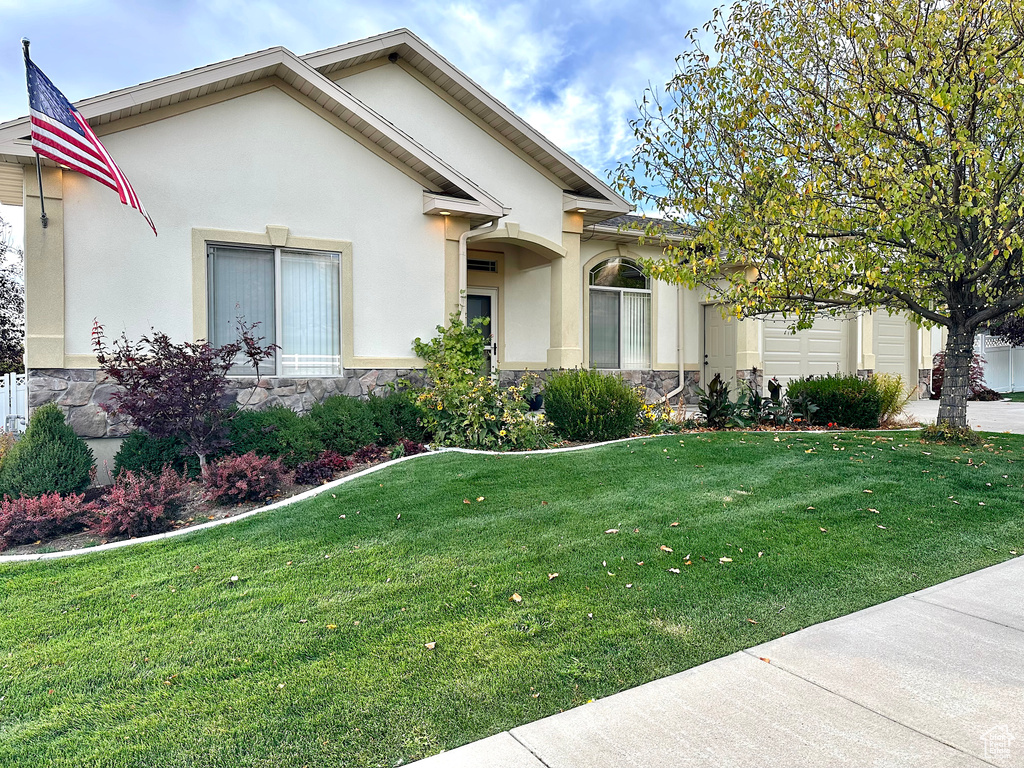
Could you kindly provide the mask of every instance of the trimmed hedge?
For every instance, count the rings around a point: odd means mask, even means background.
[[[343,456],[350,455],[359,448],[377,442],[380,436],[374,421],[374,414],[368,402],[344,395],[335,395],[313,406],[308,418],[316,425],[323,448],[333,451]]]
[[[63,412],[56,404],[50,403],[36,409],[32,415],[26,432],[14,445],[4,459],[3,467],[0,471],[0,495],[34,497],[50,493],[69,494],[84,491],[90,483],[94,457],[91,450],[66,422]]]
[[[183,443],[176,437],[156,438],[140,430],[136,430],[125,437],[114,459],[114,478],[119,477],[124,470],[135,473],[144,472],[155,476],[160,474],[165,466],[169,466],[183,476],[195,478],[200,476],[199,459],[192,453],[183,453]]]
[[[246,410],[237,413],[230,423],[229,432],[232,453],[240,455],[254,453],[259,457],[280,458],[285,466],[292,468],[317,457],[325,447],[321,439],[319,424],[307,417],[302,417],[285,406],[275,406],[259,411]]]
[[[419,443],[424,442],[427,438],[426,430],[418,423],[423,412],[413,394],[406,392],[393,392],[383,397],[371,396],[366,402],[371,413],[378,436],[377,442],[381,445],[394,445],[404,439]]]
[[[644,402],[639,392],[618,376],[601,374],[598,370],[573,369],[555,372],[547,381],[543,392],[546,415],[557,434],[569,440],[586,441],[599,441],[628,437],[638,426]]]
[[[821,377],[810,376],[788,382],[787,395],[791,402],[805,396],[809,402],[817,406],[817,410],[809,417],[812,424],[824,426],[831,425],[860,429],[878,429],[883,408],[883,396],[875,379],[862,379],[854,375],[829,374]]]

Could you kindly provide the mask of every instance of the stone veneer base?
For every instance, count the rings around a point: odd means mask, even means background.
[[[308,378],[263,377],[238,377],[229,380],[229,396],[225,398],[225,407],[233,404],[256,409],[283,406],[304,414],[318,402],[337,394],[365,398],[403,381],[412,386],[421,386],[425,381],[424,371],[415,369],[346,369],[344,376]],[[131,431],[131,425],[105,413],[101,407],[117,389],[100,371],[92,369],[30,369],[28,373],[29,403],[30,410],[52,401],[62,408],[69,423],[77,434],[85,438],[122,438]],[[676,371],[616,371],[632,384],[644,386],[647,402],[660,402],[678,386],[679,378]],[[505,386],[520,379],[526,370],[502,370],[499,381]],[[534,372],[543,380],[549,371]]]

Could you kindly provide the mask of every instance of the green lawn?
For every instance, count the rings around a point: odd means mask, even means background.
[[[391,766],[465,743],[1009,558],[1024,548],[1024,438],[999,434],[976,450],[921,444],[913,433],[778,436],[735,433],[662,437],[555,456],[436,456],[409,461],[289,508],[191,536],[63,561],[0,565],[0,763],[6,766]]]
[[[1009,399],[1013,402],[1024,402],[1024,392],[1014,392],[1010,393],[1002,393],[1002,397],[1005,399]]]

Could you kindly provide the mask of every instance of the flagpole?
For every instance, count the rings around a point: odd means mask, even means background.
[[[41,215],[40,219],[43,230],[48,227],[48,218],[45,209],[45,200],[41,170],[41,160],[38,154],[36,154],[36,159],[37,177],[40,199]],[[30,41],[28,38],[22,38],[24,56],[27,62],[30,57],[29,53]]]

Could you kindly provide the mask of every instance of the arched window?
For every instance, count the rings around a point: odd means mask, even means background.
[[[651,291],[650,280],[633,260],[622,258],[612,258],[599,263],[589,271],[589,328],[590,362],[592,367],[629,370],[645,370],[651,368]]]

